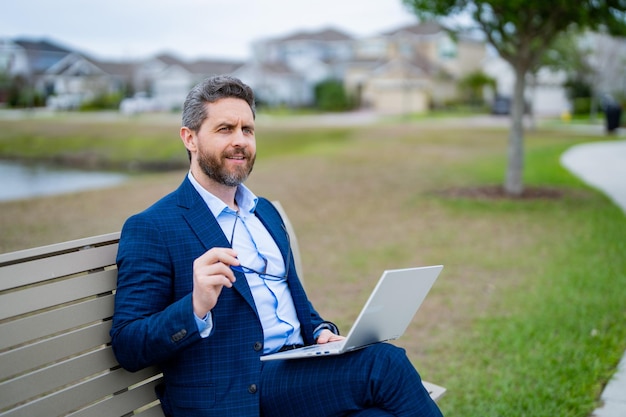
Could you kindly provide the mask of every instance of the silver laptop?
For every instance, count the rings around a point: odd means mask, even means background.
[[[443,268],[442,265],[384,271],[382,275],[347,336],[344,340],[322,344],[318,344],[281,352],[261,356],[262,361],[285,359],[292,359],[330,355],[336,355],[359,349],[369,345],[399,338],[405,331]]]

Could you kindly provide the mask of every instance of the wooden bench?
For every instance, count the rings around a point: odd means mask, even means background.
[[[19,416],[29,417],[44,416],[122,416],[139,414],[144,417],[156,416],[164,417],[153,389],[163,378],[156,366],[134,373],[126,371],[119,366],[112,351],[109,334],[113,312],[117,272],[115,261],[120,233],[118,232],[0,255],[0,417]],[[292,226],[288,223],[297,269],[301,271],[300,256]],[[435,401],[445,392],[444,388],[424,382]]]

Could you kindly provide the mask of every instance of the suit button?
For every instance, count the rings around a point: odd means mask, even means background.
[[[254,350],[258,352],[259,351],[263,348],[263,346],[261,342],[256,342],[253,347]]]
[[[251,384],[248,388],[249,393],[253,394],[257,392],[257,385],[255,384]]]
[[[171,339],[173,342],[177,342],[181,340],[185,337],[187,333],[186,329],[183,329],[171,336]]]

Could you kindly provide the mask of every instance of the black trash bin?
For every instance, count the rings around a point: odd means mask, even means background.
[[[621,114],[622,110],[620,105],[615,102],[611,102],[613,103],[609,103],[605,106],[606,124],[607,132],[612,133],[619,128],[621,119]]]

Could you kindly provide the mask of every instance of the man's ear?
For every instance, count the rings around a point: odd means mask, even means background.
[[[196,141],[197,136],[193,131],[186,127],[181,127],[180,132],[180,137],[188,151],[190,152],[194,152],[197,150]]]

